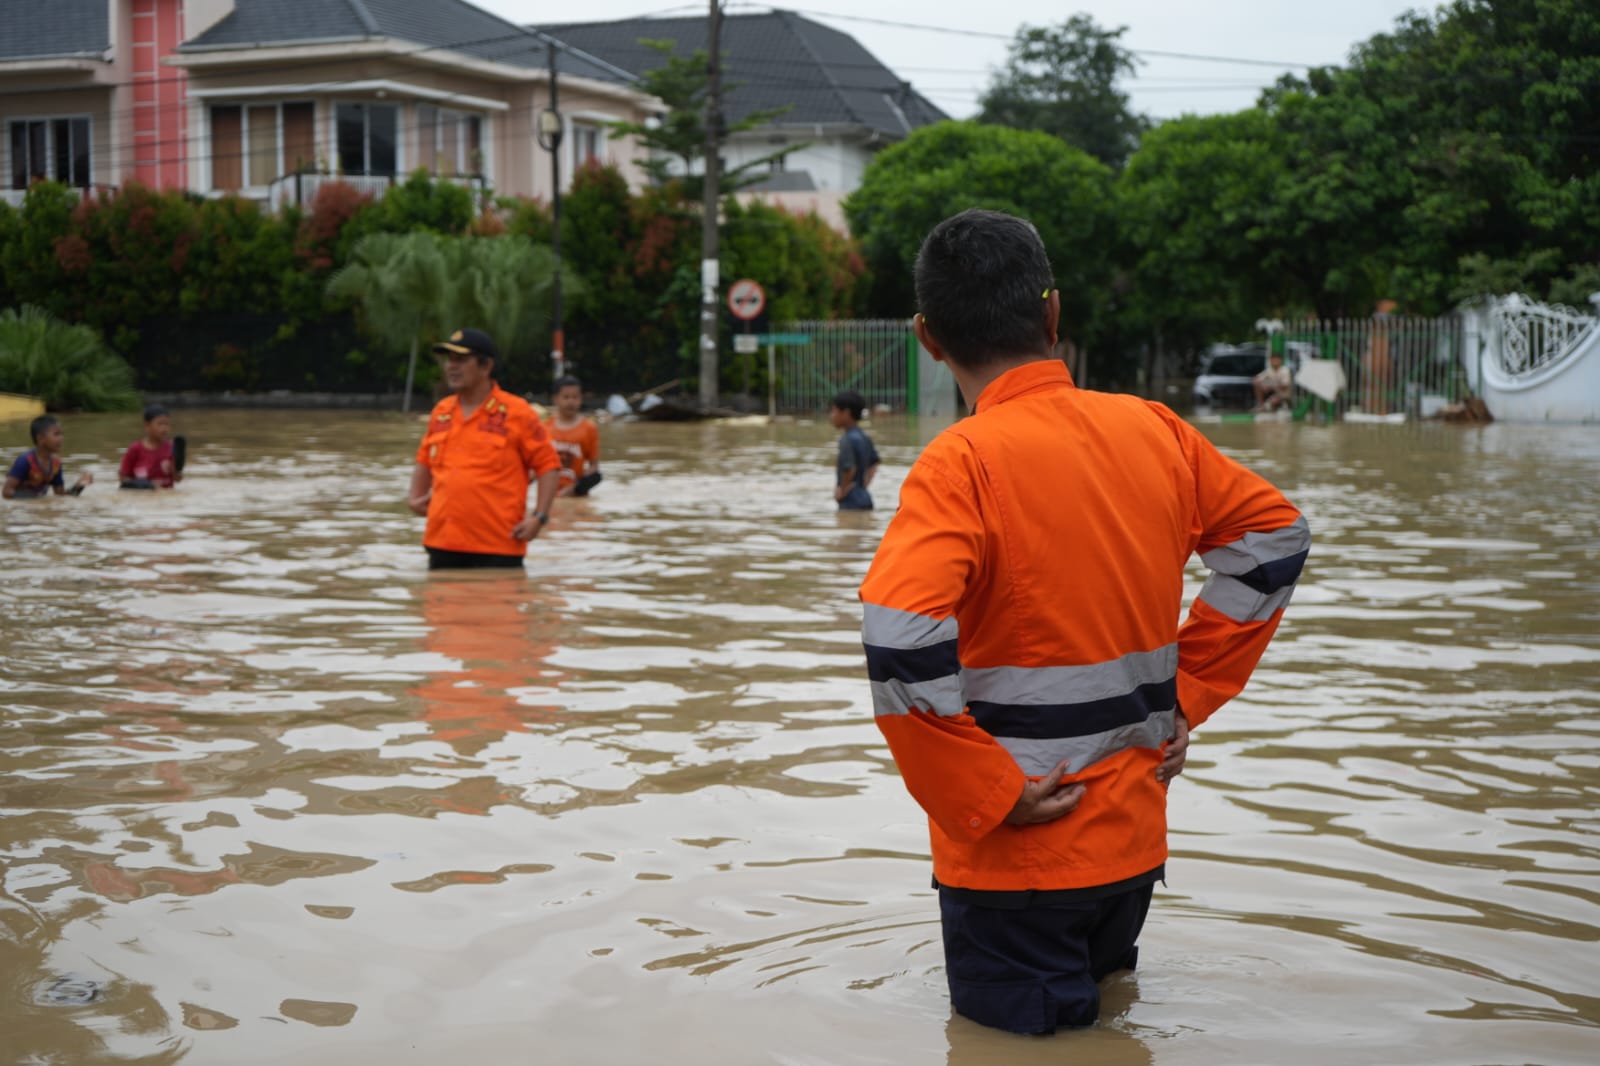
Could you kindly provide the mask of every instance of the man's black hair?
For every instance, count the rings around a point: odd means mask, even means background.
[[[143,413],[143,421],[147,423],[152,421],[160,417],[169,416],[169,411],[164,405],[157,403],[152,403],[145,407]]]
[[[41,435],[51,427],[59,424],[59,420],[54,416],[46,414],[37,417],[30,422],[30,434],[33,442],[36,446]]]
[[[853,390],[843,390],[836,394],[831,401],[833,407],[849,412],[855,421],[860,421],[866,406],[866,402],[860,394]]]
[[[1050,346],[1046,325],[1049,292],[1054,288],[1053,272],[1038,230],[1026,220],[996,211],[972,209],[944,220],[932,230],[922,244],[915,265],[915,290],[926,329],[955,363],[968,367],[1017,356],[1046,354]]]
[[[577,387],[581,394],[582,388],[580,379],[572,375],[564,375],[555,380],[552,391],[552,395],[556,394],[565,388],[572,387]]]

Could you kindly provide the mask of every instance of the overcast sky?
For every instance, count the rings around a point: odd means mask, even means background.
[[[803,0],[790,9],[852,35],[880,60],[955,118],[972,116],[991,72],[1003,63],[1009,38],[1020,25],[1053,25],[1082,10],[1104,28],[1129,27],[1121,42],[1132,50],[1187,54],[1253,62],[1220,62],[1147,54],[1138,76],[1126,84],[1134,109],[1156,118],[1240,110],[1254,103],[1258,91],[1284,72],[1302,70],[1305,65],[1343,64],[1352,45],[1393,27],[1396,17],[1407,10],[1434,11],[1435,3],[1398,0],[1080,0],[986,0],[813,0]],[[710,1],[673,6],[670,0],[585,0],[577,5],[539,0],[474,0],[478,5],[516,22],[599,21],[659,14],[677,16],[705,14]],[[768,10],[769,4],[729,3],[730,15]]]

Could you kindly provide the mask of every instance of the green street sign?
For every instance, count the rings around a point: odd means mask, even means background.
[[[765,333],[757,335],[760,344],[773,346],[798,345],[810,343],[812,335],[801,333]]]

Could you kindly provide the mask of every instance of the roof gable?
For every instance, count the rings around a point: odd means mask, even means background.
[[[730,86],[724,105],[729,121],[738,121],[753,112],[788,107],[786,112],[773,120],[776,124],[860,126],[895,138],[948,117],[848,35],[785,10],[770,13],[726,16],[721,27],[725,83]],[[639,75],[665,63],[660,53],[638,42],[642,40],[673,40],[675,55],[686,56],[707,46],[707,19],[700,16],[684,18],[645,18],[541,27],[553,36]]]
[[[101,55],[110,49],[109,6],[105,0],[0,0],[0,62],[70,56]]]

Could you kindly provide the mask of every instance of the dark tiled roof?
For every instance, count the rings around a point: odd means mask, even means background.
[[[817,191],[815,180],[807,170],[771,172],[760,181],[745,187],[742,191],[769,192],[804,192]]]
[[[73,55],[100,54],[110,49],[108,6],[106,0],[0,0],[0,62]]]
[[[234,10],[202,35],[180,47],[180,51],[296,44],[316,41],[389,38],[433,50],[453,52],[516,66],[543,68],[549,64],[545,38],[462,0],[236,0]],[[629,80],[609,65],[569,51],[558,53],[557,68],[561,73],[621,83]]]
[[[777,124],[862,126],[894,137],[949,117],[893,73],[849,35],[781,9],[767,14],[734,15],[724,18],[722,37],[725,82],[733,86],[726,99],[726,116],[733,122],[752,112],[787,106],[791,109],[772,121]],[[565,42],[635,73],[644,73],[665,62],[660,53],[639,43],[641,39],[675,41],[675,54],[686,56],[707,45],[707,18],[700,16],[681,18],[648,18],[540,27]]]

